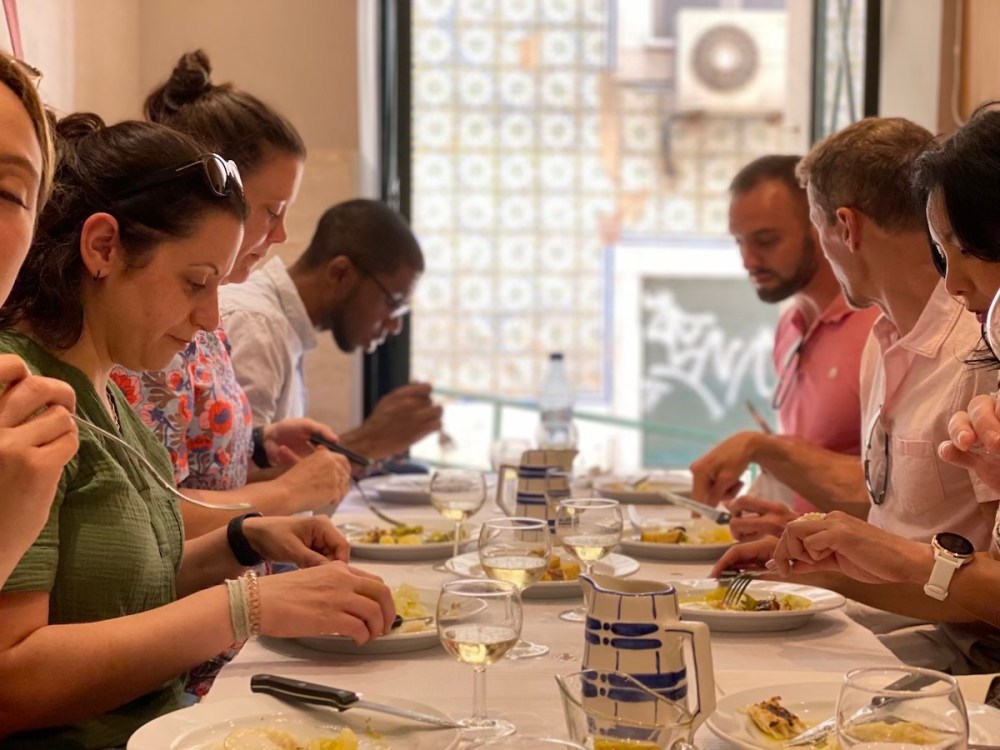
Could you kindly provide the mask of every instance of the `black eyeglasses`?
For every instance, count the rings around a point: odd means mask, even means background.
[[[361,266],[355,263],[355,266],[364,274],[373,281],[383,294],[385,299],[386,304],[390,311],[389,318],[393,320],[399,319],[411,311],[410,301],[403,296],[392,292],[382,284],[372,272]]]
[[[795,342],[786,355],[783,364],[771,401],[771,408],[776,411],[780,409],[786,400],[796,379],[802,352],[805,341],[804,334]]]
[[[197,160],[179,167],[172,167],[160,170],[137,182],[115,195],[116,198],[124,198],[155,186],[183,177],[192,170],[201,169],[206,182],[214,194],[220,197],[235,194],[244,202],[243,186],[238,166],[231,160],[227,160],[214,152],[200,155]]]
[[[878,411],[869,429],[863,465],[866,487],[873,503],[880,506],[885,500],[888,488],[890,456],[889,446],[890,440],[882,422],[881,406]]]

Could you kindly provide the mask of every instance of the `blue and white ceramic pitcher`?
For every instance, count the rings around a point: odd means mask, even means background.
[[[584,653],[581,667],[585,670],[607,670],[627,674],[650,690],[669,700],[686,701],[695,727],[705,720],[715,707],[715,687],[709,629],[705,623],[680,621],[676,589],[664,583],[592,574],[580,577],[587,606]],[[590,698],[595,710],[606,715],[623,716],[638,722],[653,721],[653,717],[644,715],[656,709],[647,701],[616,691],[595,690]],[[686,664],[684,657],[684,640],[691,642],[694,664]],[[689,678],[693,675],[695,682],[694,696],[689,696]]]

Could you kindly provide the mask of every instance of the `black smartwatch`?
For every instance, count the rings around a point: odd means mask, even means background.
[[[252,431],[252,442],[253,446],[252,459],[253,463],[261,469],[272,468],[268,458],[265,445],[264,432],[264,427],[255,427]]]
[[[227,525],[227,540],[230,548],[238,563],[245,567],[253,567],[264,562],[264,558],[250,545],[243,531],[243,523],[247,518],[262,517],[260,512],[251,512],[233,518]]]

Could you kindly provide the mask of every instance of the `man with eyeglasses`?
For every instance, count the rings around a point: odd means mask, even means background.
[[[306,414],[307,394],[303,370],[303,356],[317,345],[317,331],[330,331],[339,350],[348,354],[360,348],[373,353],[389,336],[400,333],[411,295],[424,267],[423,254],[416,239],[403,219],[382,202],[360,199],[338,204],[323,213],[307,250],[288,268],[276,257],[252,274],[244,284],[221,287],[220,310],[226,326],[235,373],[250,402],[255,426]],[[342,446],[375,460],[401,453],[419,439],[441,427],[441,407],[433,403],[429,384],[415,383],[400,387],[383,397],[363,424],[340,435]],[[267,459],[254,455],[256,463]]]
[[[822,255],[815,230],[810,223],[807,196],[794,174],[800,156],[769,155],[748,164],[732,179],[729,228],[739,247],[743,262],[759,298],[766,303],[788,302],[777,327],[773,354],[778,377],[771,405],[779,414],[781,435],[772,435],[764,422],[761,430],[735,433],[692,464],[694,498],[711,504],[732,497],[741,489],[740,478],[750,463],[758,463],[768,474],[750,490],[750,495],[735,500],[733,529],[738,538],[756,536],[763,522],[755,512],[765,501],[757,493],[774,500],[791,494],[778,483],[769,481],[771,444],[801,439],[855,459],[860,453],[859,371],[862,350],[878,311],[849,308],[826,258]],[[792,500],[793,511],[782,503],[765,505],[775,514],[793,516],[816,508],[798,494]]]

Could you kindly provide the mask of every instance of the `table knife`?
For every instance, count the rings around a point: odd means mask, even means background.
[[[323,685],[266,674],[258,674],[251,677],[251,692],[262,693],[293,702],[300,702],[331,707],[339,711],[356,708],[393,715],[397,717],[445,728],[461,728],[460,724],[452,720],[399,707],[364,700],[360,694],[351,691]]]
[[[728,524],[731,518],[731,514],[726,511],[688,498],[666,490],[661,490],[656,493],[671,504],[686,508],[692,510],[713,520],[718,524]]]
[[[785,743],[785,747],[797,747],[817,744],[823,740],[836,729],[836,717],[831,717],[816,725],[789,741]],[[885,689],[890,691],[917,690],[936,681],[937,677],[916,673],[906,676],[889,684]],[[866,706],[862,708],[849,718],[852,720],[896,702],[896,698],[884,696],[877,696]]]

